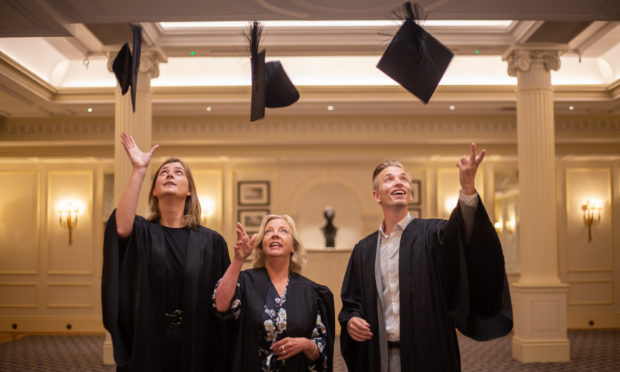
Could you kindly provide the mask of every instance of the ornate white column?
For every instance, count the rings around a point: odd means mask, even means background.
[[[515,322],[513,345],[513,358],[523,362],[559,362],[570,360],[569,341],[566,334],[566,321],[568,285],[560,283],[557,272],[558,260],[557,233],[555,152],[553,94],[550,71],[560,69],[559,51],[515,50],[507,58],[509,75],[518,77],[517,103],[518,160],[520,197],[520,280],[512,286],[513,307]]]
[[[132,107],[130,90],[124,96],[118,83],[115,92],[115,123],[114,146],[114,203],[117,204],[130,178],[132,167],[131,163],[120,141],[122,132],[132,135],[137,144],[142,151],[148,151],[152,146],[152,112],[151,79],[159,76],[159,59],[156,54],[149,52],[142,52],[140,60],[139,73],[137,80],[135,112]],[[148,171],[142,186],[137,210],[137,214],[144,216],[148,215],[148,197],[151,181],[151,172]],[[106,331],[106,338],[103,345],[103,364],[114,364],[111,335]],[[108,63],[108,69],[112,72],[112,64],[116,54],[109,56]]]

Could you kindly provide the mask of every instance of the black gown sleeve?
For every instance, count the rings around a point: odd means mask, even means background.
[[[347,325],[349,320],[354,317],[367,318],[364,309],[364,305],[362,297],[362,277],[360,272],[362,265],[359,253],[360,248],[357,244],[351,255],[344,277],[341,292],[342,308],[338,316],[338,320],[341,327],[340,343],[341,353],[350,371],[355,369],[359,361],[364,359],[360,356],[363,350],[362,344],[352,339],[348,333]]]
[[[322,321],[326,328],[327,335],[326,339],[327,343],[326,347],[327,355],[327,372],[333,371],[334,342],[335,338],[335,318],[334,301],[332,292],[325,286],[316,284],[315,287],[315,292],[317,293],[318,303],[318,310]]]
[[[212,360],[212,371],[219,372],[230,371],[230,361],[232,357],[232,352],[233,328],[231,324],[219,321],[219,312],[216,310],[213,301],[213,306],[205,306],[209,312],[208,316],[212,318],[210,325],[212,329],[205,330],[211,334],[208,338],[211,349],[210,354]],[[213,281],[216,282],[223,276],[230,263],[230,259],[226,242],[218,233],[214,249],[215,272],[209,274],[213,277]],[[215,285],[210,289],[213,294],[215,293]],[[217,335],[214,338],[213,334]]]
[[[120,367],[127,365],[131,359],[131,352],[133,345],[133,331],[134,327],[133,314],[133,307],[134,265],[136,258],[136,245],[142,244],[139,236],[143,235],[139,228],[143,219],[137,216],[130,236],[126,240],[119,239],[116,229],[115,209],[106,223],[104,238],[102,278],[102,316],[104,327],[111,333],[115,362]]]
[[[511,301],[500,240],[481,201],[478,201],[475,211],[473,230],[470,241],[466,245],[464,227],[460,208],[455,208],[448,222],[445,226],[442,257],[439,259],[444,277],[446,300],[449,312],[457,328],[460,332],[473,339],[482,341],[504,336],[510,332],[513,326]]]
[[[338,319],[342,327],[346,329],[347,322],[353,317],[359,317],[364,318],[362,299],[358,270],[359,272],[360,265],[358,262],[358,256],[355,247],[349,260],[347,268],[345,273],[341,290],[341,297],[343,304],[341,312],[339,314]]]

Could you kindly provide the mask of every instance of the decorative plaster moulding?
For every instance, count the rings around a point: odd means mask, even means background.
[[[358,118],[280,118],[263,121],[257,125],[249,125],[246,119],[223,117],[216,119],[163,117],[153,119],[153,139],[161,144],[171,145],[183,143],[190,144],[232,144],[239,143],[239,136],[253,138],[261,143],[280,142],[285,138],[292,143],[308,144],[317,143],[364,143],[369,140],[385,143],[423,143],[446,144],[462,142],[463,135],[477,132],[477,138],[487,144],[516,144],[516,119],[510,116],[489,118],[475,116],[469,119],[444,117],[404,118],[389,119],[376,117],[362,120]],[[114,131],[113,120],[101,120],[94,122],[73,119],[69,121],[58,120],[52,123],[41,120],[28,120],[0,125],[0,145],[13,147],[27,144],[31,146],[81,146],[87,143],[103,145],[111,144]],[[599,118],[591,119],[585,118],[556,118],[557,142],[594,143],[598,142],[613,143],[620,142],[620,118]]]

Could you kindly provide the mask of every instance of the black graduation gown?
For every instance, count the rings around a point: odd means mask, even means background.
[[[166,328],[164,298],[166,253],[162,226],[136,215],[132,233],[123,246],[116,232],[115,210],[107,222],[104,240],[104,255],[102,279],[102,313],[104,326],[112,336],[114,355],[117,366],[124,371],[142,371],[157,372],[162,370],[162,356],[166,351],[164,347],[164,332]],[[215,371],[224,370],[218,349],[222,343],[218,339],[223,327],[218,321],[212,308],[211,294],[217,281],[224,273],[230,262],[226,242],[219,234],[200,225],[196,230],[190,230],[185,264],[184,295],[182,302],[183,322],[181,329],[181,364],[178,371]]]
[[[474,225],[470,243],[465,246],[464,227],[460,207],[455,208],[449,220],[427,219],[413,219],[404,231],[400,242],[399,265],[400,304],[400,351],[402,371],[460,371],[460,357],[455,329],[478,341],[488,340],[508,334],[512,328],[512,310],[501,244],[480,200],[475,209]],[[338,317],[341,327],[341,351],[350,372],[380,371],[380,351],[378,325],[377,289],[375,275],[375,266],[378,232],[374,232],[356,245],[350,258],[341,292],[343,308]],[[369,322],[373,336],[370,340],[360,343],[350,338],[347,331],[347,322],[356,315]]]
[[[232,350],[230,371],[238,372],[257,371],[260,367],[258,340],[259,327],[262,323],[262,315],[268,288],[269,278],[265,268],[258,268],[241,271],[238,281],[243,289],[241,300],[242,305],[240,318],[234,321],[235,333]],[[285,337],[302,337],[311,338],[312,332],[316,325],[316,315],[319,313],[327,331],[327,338],[328,372],[333,370],[333,351],[335,332],[335,316],[332,292],[327,287],[318,284],[296,273],[291,273],[288,285],[286,302],[287,324]],[[308,371],[309,362],[302,352],[286,360],[285,371]]]

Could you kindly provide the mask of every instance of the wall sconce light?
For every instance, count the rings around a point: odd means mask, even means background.
[[[62,201],[58,203],[57,210],[60,225],[63,227],[68,228],[69,232],[69,245],[73,244],[72,243],[72,229],[75,228],[78,222],[78,217],[81,213],[83,209],[82,203],[78,201],[72,200]]]
[[[509,234],[514,234],[516,230],[516,222],[514,217],[512,217],[507,221],[505,223],[505,227]]]
[[[506,221],[500,220],[494,223],[494,227],[498,235],[501,235],[504,231],[508,233],[509,234],[514,234],[516,230],[516,222],[514,218],[514,217],[509,220]]]
[[[503,231],[504,224],[503,221],[500,220],[494,223],[494,227],[498,235],[501,235]]]
[[[582,208],[584,224],[588,227],[588,242],[592,241],[591,228],[592,225],[597,225],[600,221],[602,209],[601,203],[598,201],[591,202],[588,200],[580,207]]]
[[[208,218],[210,217],[214,214],[215,208],[215,204],[214,200],[208,197],[202,197],[204,198],[199,198],[199,199],[201,206],[201,224],[206,227]]]

